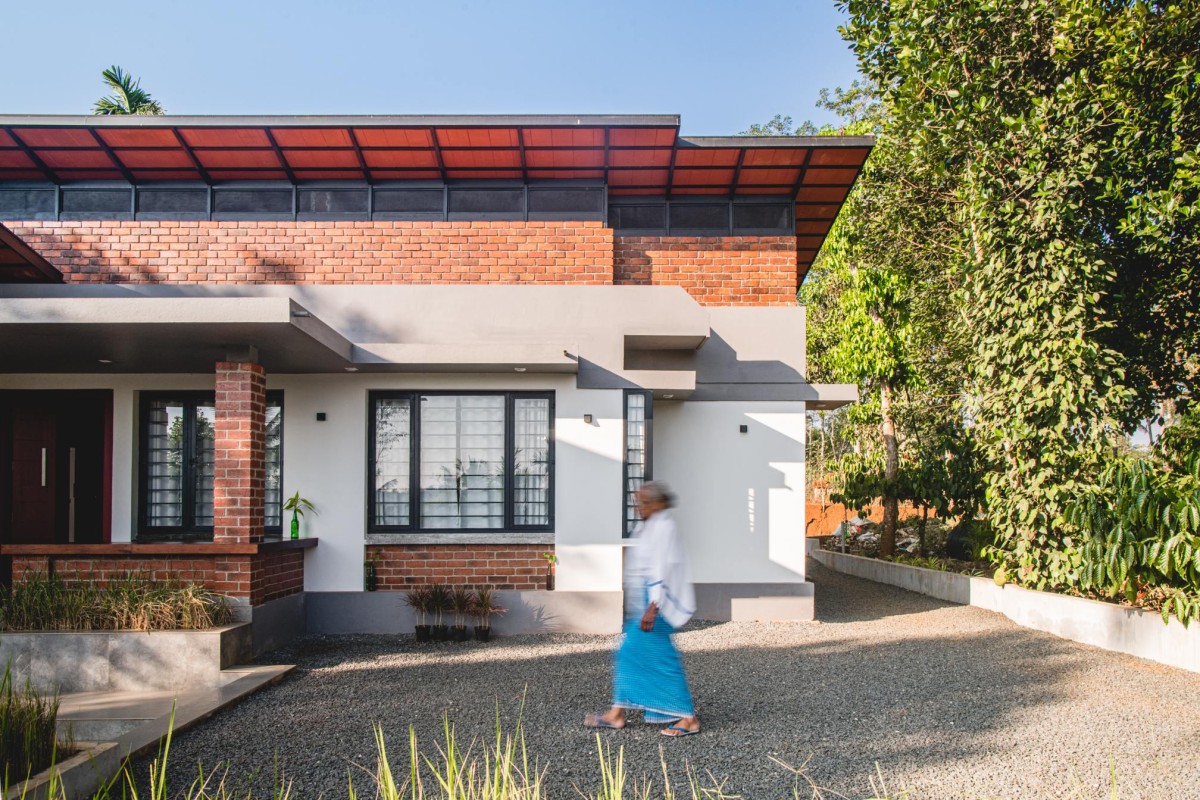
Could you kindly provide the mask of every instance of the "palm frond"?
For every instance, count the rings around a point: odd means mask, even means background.
[[[140,86],[140,81],[114,64],[102,72],[102,78],[113,94],[102,98],[95,103],[93,110],[94,115],[162,115],[166,110],[144,90]]]

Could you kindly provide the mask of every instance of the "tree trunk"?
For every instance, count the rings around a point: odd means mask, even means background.
[[[818,411],[818,416],[820,423],[820,479],[825,483],[828,472],[826,458],[826,422],[825,411]],[[820,494],[821,508],[823,515],[828,504],[828,498],[829,494],[827,485],[823,485]]]
[[[895,554],[895,539],[898,517],[898,499],[896,495],[896,483],[898,475],[898,449],[895,424],[892,409],[892,385],[886,380],[880,384],[880,404],[882,420],[882,432],[886,451],[885,474],[885,484],[883,496],[883,525],[880,540],[880,553],[887,558]]]
[[[923,557],[926,555],[926,529],[928,509],[928,505],[922,504],[922,516],[919,529],[919,538],[918,547],[919,555]]]

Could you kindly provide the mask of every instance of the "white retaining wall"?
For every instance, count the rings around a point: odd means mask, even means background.
[[[815,538],[809,542],[809,554],[821,564],[838,572],[899,587],[950,602],[974,606],[1002,614],[1019,625],[1074,641],[1200,673],[1200,625],[1185,627],[1173,617],[1165,626],[1160,614],[1093,600],[1025,589],[1014,585],[997,586],[992,579],[927,569],[820,549]]]

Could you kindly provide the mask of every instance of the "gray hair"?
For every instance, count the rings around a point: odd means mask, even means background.
[[[674,507],[676,502],[676,497],[665,483],[660,481],[647,481],[640,486],[638,491],[643,494],[650,502],[661,503],[667,508]]]

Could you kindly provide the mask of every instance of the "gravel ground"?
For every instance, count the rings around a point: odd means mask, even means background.
[[[1001,616],[835,573],[810,562],[810,577],[817,585],[818,624],[694,623],[678,635],[704,727],[703,736],[666,741],[655,727],[637,724],[601,737],[614,746],[622,745],[631,773],[660,779],[660,745],[677,776],[685,764],[727,780],[726,790],[754,800],[790,797],[796,778],[772,760],[808,765],[808,776],[822,787],[855,798],[869,795],[877,764],[893,793],[908,787],[916,798],[1107,798],[1110,763],[1115,763],[1121,798],[1200,798],[1200,676],[1021,629]],[[177,737],[171,751],[172,783],[178,791],[192,781],[198,763],[230,762],[230,776],[268,790],[276,764],[293,782],[294,798],[344,798],[351,764],[374,765],[372,722],[381,722],[389,741],[391,760],[401,774],[407,767],[407,731],[413,725],[426,753],[433,754],[447,713],[462,740],[492,735],[497,708],[503,720],[515,720],[522,703],[529,750],[546,769],[550,800],[579,797],[575,785],[591,795],[598,778],[595,735],[579,725],[585,712],[606,706],[615,636],[512,636],[486,644],[417,645],[409,636],[309,637],[270,660],[299,664],[293,676]],[[354,781],[361,794],[372,795],[362,774]]]

